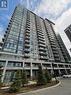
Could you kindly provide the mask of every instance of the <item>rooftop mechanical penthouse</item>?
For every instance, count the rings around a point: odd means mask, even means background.
[[[6,82],[11,82],[13,78],[15,75],[16,70],[20,69],[21,71],[24,68],[26,71],[28,79],[29,78],[36,78],[37,73],[38,69],[38,65],[41,64],[43,69],[47,68],[51,74],[53,71],[52,66],[53,64],[51,63],[54,63],[54,70],[57,76],[59,76],[61,74],[67,74],[71,72],[70,56],[69,55],[60,37],[56,35],[54,30],[53,27],[54,23],[47,19],[44,19],[38,16],[32,12],[22,6],[18,5],[15,9],[13,13],[10,21],[4,35],[3,41],[1,45],[2,47],[0,51],[0,65],[4,66],[3,67],[2,70],[3,72],[2,81],[8,83]]]

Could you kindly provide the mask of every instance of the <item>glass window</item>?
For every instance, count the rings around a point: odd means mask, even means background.
[[[0,61],[0,66],[3,66],[4,67],[6,63],[6,61]]]
[[[11,52],[11,53],[15,53],[16,51],[16,49],[8,48],[4,48],[4,51]]]
[[[22,67],[23,65],[23,63],[21,62],[13,62],[9,61],[7,65],[9,67]]]

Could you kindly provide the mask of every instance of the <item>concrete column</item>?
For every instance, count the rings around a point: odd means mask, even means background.
[[[54,72],[53,71],[52,63],[51,66],[51,76]]]
[[[70,71],[70,75],[71,73],[71,69],[69,65]]]
[[[67,70],[65,69],[66,74],[68,74]]]
[[[41,62],[41,64],[43,70],[43,66]]]
[[[5,73],[6,73],[6,69],[8,62],[8,60],[6,60],[6,63],[3,71],[2,78],[2,83],[4,81]]]
[[[42,62],[41,65],[42,67]]]
[[[65,65],[64,64],[65,73],[68,74],[67,70],[66,69]]]
[[[23,69],[24,67],[24,60],[23,62]]]
[[[61,72],[60,69],[58,69],[59,75],[60,76],[61,76]],[[59,66],[57,63],[57,68],[59,68]]]
[[[68,68],[68,74],[70,74],[70,66],[68,65],[69,70]]]
[[[61,77],[61,72],[59,68],[58,72],[59,70],[59,74]]]

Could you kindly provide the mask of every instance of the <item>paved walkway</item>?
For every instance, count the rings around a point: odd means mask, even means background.
[[[31,92],[27,94],[19,94],[22,95],[71,95],[71,79],[61,79],[61,84],[57,87],[53,88],[40,91],[36,92],[38,91],[34,92]]]

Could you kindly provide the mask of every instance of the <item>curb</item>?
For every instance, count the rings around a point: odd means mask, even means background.
[[[23,95],[32,93],[41,91],[46,90],[59,86],[61,83],[61,81],[59,81],[59,83],[53,86],[45,88],[42,88],[37,90],[31,91],[24,93],[16,94],[19,95]]]

